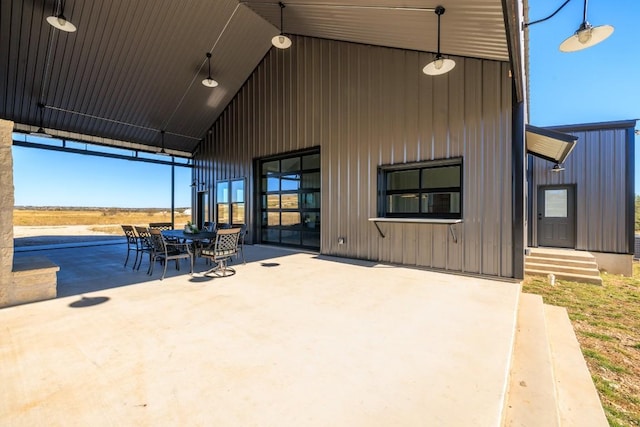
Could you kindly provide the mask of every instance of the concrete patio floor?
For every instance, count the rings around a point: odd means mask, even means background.
[[[53,425],[362,426],[402,426],[451,425],[497,426],[501,424],[514,336],[519,284],[451,275],[256,246],[247,247],[247,265],[238,264],[236,276],[211,279],[196,273],[193,277],[169,264],[168,277],[161,281],[159,268],[151,279],[145,273],[123,268],[125,245],[80,247],[15,254],[44,255],[60,265],[58,292],[66,297],[0,310],[1,337],[0,348],[0,425],[22,426]],[[195,270],[202,272],[207,267],[200,260]]]

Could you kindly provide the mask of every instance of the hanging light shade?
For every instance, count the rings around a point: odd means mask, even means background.
[[[211,56],[212,56],[210,52],[207,52],[206,55],[208,59],[208,77],[203,80],[202,83],[204,86],[212,88],[218,86],[218,82],[214,80],[211,76]]]
[[[563,41],[559,46],[559,50],[563,52],[572,52],[581,50],[595,45],[607,39],[614,31],[614,27],[609,25],[593,26],[587,21],[587,0],[584,0],[583,18],[583,22],[575,33]]]
[[[455,66],[455,61],[451,59],[443,57],[440,50],[440,21],[441,17],[445,12],[445,8],[442,6],[437,6],[434,12],[438,16],[437,39],[437,53],[435,59],[423,68],[423,72],[428,75],[439,75],[444,74],[452,70]]]
[[[64,14],[64,0],[59,0],[57,10],[58,14],[47,17],[46,19],[49,24],[58,29],[67,32],[74,32],[78,29],[72,23],[67,20]]]
[[[281,2],[279,2],[280,10],[280,34],[273,37],[271,41],[274,47],[281,49],[285,49],[289,48],[292,44],[291,39],[284,35],[283,30],[283,10],[286,6]]]
[[[46,138],[50,138],[53,136],[49,134],[48,134],[43,127],[43,113],[45,106],[44,104],[40,103],[37,104],[39,111],[39,128],[34,132],[30,132],[30,135],[40,137]]]

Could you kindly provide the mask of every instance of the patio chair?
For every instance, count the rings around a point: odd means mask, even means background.
[[[156,229],[162,231],[168,230],[172,230],[174,225],[170,222],[157,222],[155,223],[149,223],[149,229]]]
[[[149,230],[153,229],[161,231],[173,230],[174,228],[172,223],[170,222],[156,222],[154,223],[149,223]],[[181,239],[175,238],[165,238],[169,241],[179,243]]]
[[[205,239],[195,242],[194,243],[194,249],[196,253],[196,256],[200,256],[200,253],[202,249],[211,245],[214,241],[214,239]],[[203,224],[203,231],[211,232],[215,232],[217,230],[216,226],[216,222],[205,221]],[[211,260],[207,259],[207,264],[209,264]]]
[[[169,261],[174,260],[176,261],[176,269],[180,271],[180,259],[189,259],[190,267],[190,275],[193,275],[193,254],[189,244],[185,243],[181,243],[171,242],[164,238],[160,230],[156,229],[150,229],[150,236],[153,247],[148,274],[152,276],[155,262],[159,260],[164,264],[164,268],[161,280],[163,280],[166,274],[167,265]]]
[[[213,274],[222,277],[230,276],[236,273],[235,269],[226,265],[232,256],[237,255],[239,238],[241,230],[240,228],[232,228],[228,229],[218,229],[215,242],[206,248],[202,249],[201,256],[208,258],[217,265],[203,274],[206,276]]]
[[[121,225],[123,231],[127,240],[127,253],[124,265],[126,268],[130,255],[130,251],[135,251],[135,258],[133,266],[135,267],[137,263],[139,254],[140,252],[138,236],[137,236],[133,226],[129,225]]]
[[[139,270],[145,253],[149,253],[149,260],[151,261],[153,250],[153,246],[151,241],[149,229],[146,227],[138,226],[134,226],[138,241],[138,251],[140,255],[137,266],[134,263],[134,269]]]
[[[238,252],[235,257],[241,257],[243,262],[243,264],[247,264],[244,256],[244,246],[245,238],[247,234],[247,228],[246,224],[242,224],[240,228],[241,231],[240,231],[238,247]]]

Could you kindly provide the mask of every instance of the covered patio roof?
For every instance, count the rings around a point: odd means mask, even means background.
[[[55,29],[47,23],[46,17],[56,13],[58,0],[10,0],[0,5],[0,93],[0,118],[14,121],[16,131],[32,132],[42,125],[50,133],[59,137],[137,150],[158,151],[162,144],[160,131],[165,131],[165,150],[174,155],[191,156],[206,133],[272,46],[269,40],[280,31],[280,8],[277,2],[265,0],[239,1],[235,0],[175,2],[166,0],[114,1],[98,3],[81,0],[65,1],[65,16],[78,28],[76,33],[68,33]],[[441,50],[444,54],[511,62],[518,92],[522,98],[522,79],[520,19],[522,4],[517,0],[380,0],[363,2],[350,0],[291,0],[284,3],[284,32],[290,34],[429,52],[437,51],[437,18],[433,11],[437,5],[443,5]],[[205,87],[200,83],[207,75],[206,52],[212,52],[212,77],[220,83],[215,89]]]

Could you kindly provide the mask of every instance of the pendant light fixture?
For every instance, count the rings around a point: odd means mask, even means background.
[[[212,56],[210,52],[207,52],[206,55],[208,59],[208,77],[202,81],[202,84],[207,87],[214,88],[214,87],[218,86],[218,82],[214,80],[211,76],[211,56]]]
[[[45,106],[42,102],[37,104],[39,111],[39,127],[36,132],[30,132],[30,135],[40,137],[47,138],[51,138],[52,136],[45,131],[43,127],[43,113]]]
[[[67,32],[74,32],[78,29],[70,22],[66,18],[64,14],[64,0],[59,0],[57,9],[56,7],[57,14],[47,17],[46,19],[49,24],[58,29]]]
[[[438,18],[438,25],[437,29],[438,33],[437,38],[437,53],[435,59],[423,68],[423,72],[428,75],[439,75],[444,74],[452,70],[455,66],[455,61],[451,59],[443,57],[440,50],[440,23],[441,17],[445,12],[445,8],[442,6],[437,6],[434,11]]]
[[[565,40],[560,45],[559,50],[563,52],[572,52],[581,50],[595,45],[607,39],[614,32],[614,27],[609,25],[605,25],[593,27],[587,20],[587,6],[588,0],[584,0],[583,19],[582,23],[576,32]]]
[[[280,49],[285,49],[289,48],[292,44],[291,39],[284,35],[283,30],[283,10],[286,6],[281,2],[279,2],[280,12],[280,34],[273,37],[272,42],[273,46]]]

